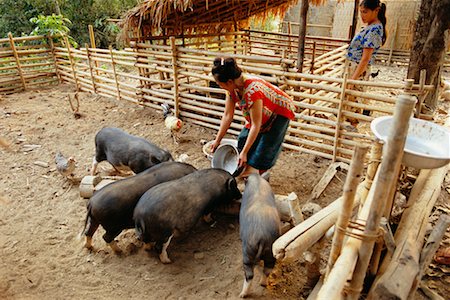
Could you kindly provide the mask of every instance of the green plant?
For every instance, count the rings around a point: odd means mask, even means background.
[[[52,36],[59,36],[59,35],[63,36],[68,34],[70,30],[66,25],[71,24],[70,20],[62,15],[57,15],[53,14],[47,16],[41,15],[31,18],[30,21],[31,23],[35,24],[35,27],[30,34],[34,36],[42,35],[47,36],[47,35]],[[70,36],[68,36],[69,41],[74,47],[78,46],[74,39]]]

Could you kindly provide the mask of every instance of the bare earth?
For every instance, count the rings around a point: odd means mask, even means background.
[[[155,253],[147,254],[135,238],[133,230],[124,231],[118,238],[119,246],[126,251],[123,257],[116,256],[102,239],[104,231],[100,228],[94,236],[94,252],[83,249],[84,239],[78,237],[83,228],[87,200],[80,198],[78,186],[64,179],[55,169],[54,156],[59,150],[66,156],[74,156],[77,161],[75,176],[80,179],[88,175],[95,150],[94,139],[96,132],[105,126],[119,127],[132,134],[142,136],[169,150],[175,158],[184,153],[189,156],[188,162],[199,168],[209,167],[210,163],[203,154],[201,140],[212,141],[215,132],[185,122],[179,146],[175,144],[164,126],[162,114],[152,109],[80,92],[80,106],[81,118],[75,119],[66,97],[73,91],[74,86],[63,85],[53,88],[29,91],[0,98],[0,136],[11,143],[9,150],[1,148],[0,211],[0,299],[80,299],[88,297],[94,299],[116,299],[120,298],[139,299],[237,299],[242,286],[243,272],[238,220],[237,216],[217,215],[212,225],[201,222],[187,238],[173,242],[168,251],[173,263],[163,266]],[[276,194],[297,193],[302,204],[306,202],[314,186],[322,176],[330,162],[325,159],[284,150],[272,172],[271,185]],[[258,287],[259,273],[255,277],[253,297],[260,299],[279,298],[296,299],[304,297],[311,266],[302,259],[290,265],[278,266],[268,289]],[[323,207],[341,195],[345,173],[339,172],[318,202]],[[113,170],[106,161],[98,165],[104,174]],[[41,145],[30,152],[24,151],[26,144]],[[445,280],[434,283],[443,295]],[[38,166],[35,161],[48,163],[48,167]],[[446,191],[445,197],[441,197],[441,203],[449,199]]]

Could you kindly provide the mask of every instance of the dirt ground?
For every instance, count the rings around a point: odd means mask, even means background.
[[[88,297],[92,299],[114,299],[126,297],[132,299],[237,299],[242,286],[243,273],[238,218],[234,216],[217,215],[214,224],[200,223],[187,238],[172,242],[168,251],[174,263],[163,266],[155,253],[147,254],[135,238],[133,230],[124,231],[118,238],[119,246],[127,253],[121,257],[114,255],[101,237],[104,232],[100,227],[94,237],[94,252],[83,249],[84,239],[78,237],[84,225],[87,200],[80,197],[78,187],[62,177],[55,169],[54,157],[59,150],[66,156],[74,156],[77,161],[75,176],[79,178],[88,175],[95,150],[94,137],[97,131],[106,126],[119,127],[132,134],[142,136],[169,150],[175,158],[187,153],[189,162],[199,169],[211,165],[202,152],[202,140],[210,141],[214,138],[214,131],[185,122],[179,145],[175,144],[164,126],[162,114],[151,109],[86,93],[80,93],[80,106],[81,118],[75,119],[66,97],[75,87],[68,85],[62,85],[53,88],[34,90],[2,97],[0,101],[0,133],[11,145],[9,150],[0,148],[1,161],[0,200],[0,299],[79,299]],[[313,188],[328,167],[329,160],[285,150],[271,173],[271,185],[276,194],[296,193],[302,204],[307,201]],[[260,299],[298,299],[307,295],[309,266],[303,259],[291,264],[279,266],[268,289],[264,289],[255,282],[253,296]],[[317,202],[323,207],[341,195],[345,173],[340,171]],[[105,174],[113,169],[106,161],[98,166]],[[445,280],[434,280],[439,291]],[[444,195],[440,201],[448,201],[447,191]],[[26,145],[39,145],[31,151]],[[49,167],[41,166],[43,161]]]

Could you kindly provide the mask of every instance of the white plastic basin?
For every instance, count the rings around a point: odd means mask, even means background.
[[[230,144],[221,144],[216,150],[213,155],[211,162],[211,166],[214,168],[219,168],[227,171],[232,174],[238,169],[239,153],[237,149],[234,145]]]
[[[421,169],[432,169],[442,167],[450,162],[450,131],[444,127],[438,125],[432,122],[414,118],[410,118],[407,136],[402,163],[406,166]],[[375,136],[384,141],[386,141],[393,122],[393,116],[385,116],[374,119],[371,123],[371,129]]]

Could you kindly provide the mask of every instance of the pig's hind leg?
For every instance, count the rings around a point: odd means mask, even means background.
[[[169,258],[167,253],[167,249],[174,235],[172,234],[167,240],[165,243],[162,243],[161,252],[159,253],[159,257],[162,263],[167,264],[172,263],[172,262]],[[158,251],[160,247],[158,247],[157,249]],[[159,244],[160,246],[160,243],[156,243]]]
[[[115,254],[120,255],[123,253],[122,251],[117,244],[117,241],[113,240],[121,233],[122,229],[122,228],[117,229],[117,228],[112,229],[110,228],[105,228],[106,232],[103,236],[103,238],[105,241],[111,248],[114,252]]]
[[[254,266],[253,262],[246,262],[244,259],[243,269],[244,267],[244,278],[243,287],[239,297],[244,298],[248,296],[250,291],[250,286],[254,276]]]
[[[93,219],[89,214],[86,219],[86,221],[84,233],[86,237],[86,241],[84,247],[90,250],[93,250],[92,241],[92,237],[98,228],[99,227],[99,223]]]
[[[270,248],[269,250],[265,252],[262,258],[264,264],[262,277],[260,283],[261,286],[267,286],[268,282],[268,277],[272,271],[275,265],[276,261],[271,252]]]

